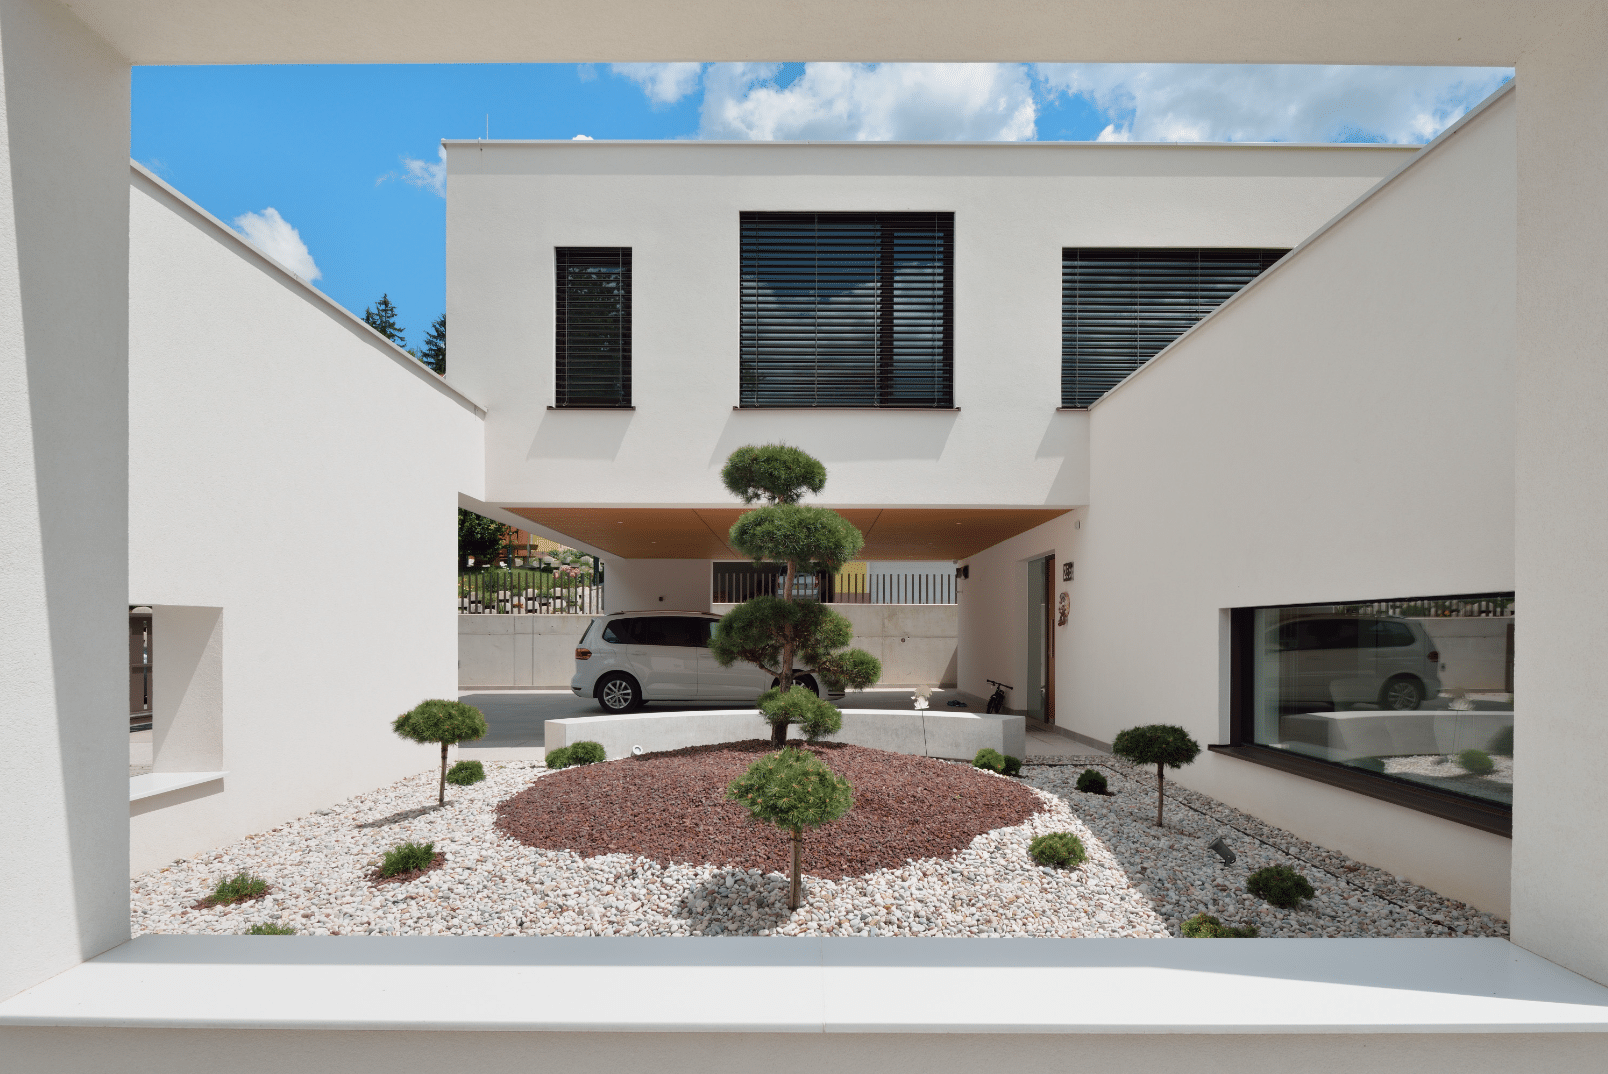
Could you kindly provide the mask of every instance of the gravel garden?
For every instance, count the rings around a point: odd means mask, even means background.
[[[824,743],[809,751],[853,786],[854,806],[842,818],[802,834],[802,903],[789,910],[789,834],[753,820],[725,788],[771,747],[757,740],[556,769],[525,761],[487,764],[483,780],[450,787],[445,806],[437,806],[440,772],[426,771],[220,849],[134,878],[131,901],[134,934],[276,932],[409,935],[839,935],[1161,937],[1256,933],[1262,936],[1506,936],[1506,922],[1308,843],[1197,793],[1167,784],[1165,828],[1156,828],[1155,773],[1104,755],[1022,767],[1015,777],[961,763]],[[1070,833],[1083,860],[1041,866],[1029,851],[1051,833]],[[1283,898],[1252,875],[1291,877],[1299,891]],[[1106,794],[1078,790],[1079,776],[1091,769],[1106,779]],[[1219,836],[1237,859],[1230,864],[1208,847]]]

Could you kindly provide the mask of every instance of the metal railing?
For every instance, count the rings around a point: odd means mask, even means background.
[[[460,574],[458,584],[458,609],[461,614],[596,614],[604,610],[604,585],[591,583],[588,576],[572,581],[548,571],[520,568],[465,572]]]
[[[1341,611],[1352,614],[1383,615],[1412,618],[1513,617],[1515,612],[1515,602],[1513,597],[1494,597],[1490,598],[1418,599],[1396,600],[1339,606]]]
[[[824,603],[885,604],[952,604],[957,602],[954,572],[923,572],[832,575],[829,571],[795,577],[794,594],[796,599],[818,600]],[[781,591],[784,572],[770,567],[757,568],[747,564],[714,564],[712,600],[713,604],[737,604],[761,595],[776,595]]]

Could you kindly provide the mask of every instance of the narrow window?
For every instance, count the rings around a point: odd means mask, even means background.
[[[746,212],[741,214],[741,315],[740,402],[743,407],[831,407],[948,408],[952,406],[954,213],[788,213]]]
[[[631,407],[631,247],[583,247],[556,249],[556,342],[555,346],[556,402],[557,407],[596,408]]]
[[[1063,250],[1062,283],[1062,407],[1080,408],[1089,406],[1287,253],[1282,249],[1169,249],[1067,248]]]

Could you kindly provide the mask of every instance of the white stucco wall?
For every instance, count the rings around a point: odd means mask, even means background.
[[[1056,411],[1060,400],[1060,263],[1062,246],[1293,246],[1411,154],[1407,148],[1203,146],[625,143],[448,143],[448,306],[454,326],[453,378],[487,406],[487,499],[501,504],[731,505],[717,472],[731,450],[746,443],[785,441],[810,451],[827,464],[831,478],[820,502],[832,505],[1073,506],[1088,500],[1088,414]],[[740,211],[932,210],[956,212],[954,376],[956,412],[738,410]],[[554,247],[619,244],[633,248],[633,411],[553,411]]]
[[[433,764],[430,749],[401,741],[389,731],[388,721],[425,698],[456,696],[455,570],[457,495],[479,493],[483,425],[476,407],[341,309],[284,272],[151,177],[136,170],[130,189],[130,602],[156,606],[159,628],[167,606],[216,610],[222,671],[221,782],[132,803],[131,868],[138,872],[255,831]],[[155,688],[164,690],[164,636],[154,637]],[[169,771],[159,736],[156,768]]]
[[[1024,559],[1050,552],[1077,565],[1070,592],[1072,620],[1057,632],[1058,725],[1107,742],[1123,727],[1152,722],[1181,723],[1203,744],[1227,741],[1226,608],[1490,591],[1514,588],[1515,101],[1501,97],[1403,173],[1094,407],[1091,413],[1091,506],[972,559],[962,594],[962,687],[973,690],[995,669],[1021,675]],[[1308,838],[1492,911],[1508,911],[1510,843],[1503,838],[1234,759],[1205,754],[1178,779]],[[1530,767],[1520,780],[1547,778]]]

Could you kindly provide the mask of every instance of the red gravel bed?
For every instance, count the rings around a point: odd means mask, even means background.
[[[710,864],[784,872],[790,867],[790,839],[784,832],[752,820],[743,807],[724,798],[727,785],[773,747],[766,740],[685,749],[572,768],[547,775],[498,806],[497,828],[523,844],[542,849],[569,849],[585,857],[614,853],[632,854],[666,865],[671,863]],[[855,808],[839,820],[804,834],[803,871],[823,878],[849,877],[903,865],[909,859],[946,858],[985,832],[1022,823],[1045,808],[1026,786],[964,765],[850,745],[822,743],[811,749],[854,787]]]

